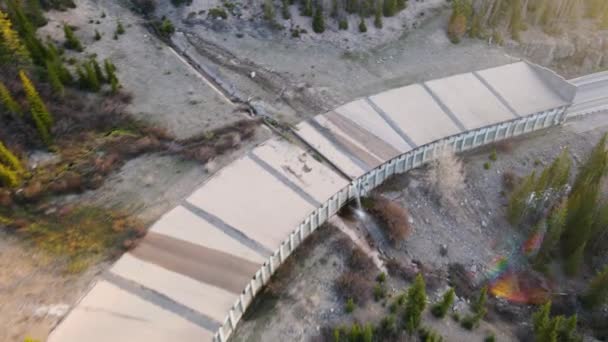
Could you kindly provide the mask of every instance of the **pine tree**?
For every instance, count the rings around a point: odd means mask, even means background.
[[[26,48],[21,41],[18,34],[12,27],[12,23],[8,17],[8,15],[0,10],[0,43],[8,52],[9,56],[13,56],[16,60],[16,62],[29,62],[29,53]]]
[[[359,0],[346,0],[345,10],[349,13],[357,13],[359,10]]]
[[[46,64],[47,68],[46,69],[47,76],[52,89],[55,94],[61,97],[63,97],[65,93],[63,84],[61,81],[57,67],[53,62],[47,60]]]
[[[563,201],[560,205],[553,209],[546,222],[546,231],[539,251],[535,259],[535,265],[542,268],[550,261],[551,255],[559,245],[560,238],[563,232],[567,213],[567,202]]]
[[[608,169],[608,155],[606,152],[606,136],[605,134],[591,152],[587,159],[580,168],[572,189],[568,198],[568,209],[566,220],[565,229],[561,239],[562,253],[568,260],[568,265],[566,268],[569,273],[574,274],[579,265],[575,262],[582,260],[585,252],[585,246],[593,234],[594,221],[599,203],[601,185],[601,181]]]
[[[97,41],[101,40],[102,37],[98,30],[96,29],[95,31],[94,40]]]
[[[0,166],[0,185],[4,185],[8,187],[16,187],[19,183],[19,179],[15,171],[11,170],[3,165],[1,163]]]
[[[313,9],[312,0],[303,0],[304,2],[302,10],[302,14],[303,16],[312,17],[313,15]]]
[[[608,302],[608,264],[603,270],[594,277],[590,283],[588,288],[582,299],[585,306],[590,309],[594,309]]]
[[[472,17],[471,26],[469,30],[469,37],[473,38],[478,39],[482,37],[481,19],[479,14],[476,11]]]
[[[1,104],[10,112],[14,114],[22,115],[22,110],[18,103],[15,101],[7,87],[0,81],[0,104]]]
[[[265,0],[263,9],[264,11],[264,18],[265,20],[270,22],[274,22],[275,20],[276,15],[274,7],[274,2],[271,0]]]
[[[542,305],[540,309],[532,315],[533,330],[535,339],[536,342],[573,342],[581,340],[576,331],[577,321],[577,317],[576,315],[566,318],[563,316],[550,317],[551,305],[550,301]]]
[[[25,46],[26,47],[33,62],[39,65],[44,65],[45,58],[47,53],[44,46],[36,36],[34,27],[22,9],[20,4],[14,0],[6,0],[6,3],[12,22],[19,33]]]
[[[529,199],[533,191],[535,186],[536,180],[535,172],[533,172],[523,180],[516,188],[512,193],[509,202],[507,209],[507,217],[510,223],[514,225],[518,225],[524,216]]]
[[[45,144],[50,145],[51,141],[50,134],[49,132],[53,124],[53,119],[51,115],[34,86],[22,69],[19,73],[29,106],[32,118],[37,128],[41,138]]]
[[[95,68],[92,62],[87,62],[89,63],[84,63],[83,67],[86,74],[86,82],[89,90],[96,92],[100,90],[101,86],[100,80],[97,78],[97,74],[95,70]]]
[[[520,41],[520,33],[522,25],[522,11],[521,0],[512,0],[510,3],[512,12],[510,25],[511,27],[511,35],[513,40]]]
[[[407,8],[407,0],[396,0],[396,3],[397,11],[399,11],[399,12]]]
[[[379,29],[381,29],[383,26],[382,15],[382,9],[381,4],[379,1],[378,4],[376,8],[374,19],[374,26]]]
[[[450,288],[443,296],[441,301],[433,306],[431,310],[432,314],[437,318],[441,318],[445,317],[445,316],[452,305],[454,301],[455,296],[455,292],[453,288]]]
[[[363,33],[367,32],[367,27],[364,19],[363,16],[361,16],[359,26],[359,32]]]
[[[74,50],[79,52],[83,51],[82,45],[81,44],[79,40],[75,35],[72,28],[68,25],[64,23],[63,27],[65,38],[64,47],[71,50]]]
[[[289,8],[289,1],[287,0],[282,0],[282,16],[284,20],[288,20],[291,18],[291,14]]]
[[[391,17],[395,15],[397,12],[397,5],[396,0],[384,0],[383,5],[383,15],[387,17]]]
[[[0,141],[0,163],[5,165],[14,171],[19,174],[23,174],[25,170],[24,169],[21,163],[17,157]]]
[[[105,77],[103,73],[102,69],[96,59],[91,59],[90,63],[91,63],[94,69],[96,76],[100,83],[104,83],[104,82],[108,81]]]
[[[406,306],[404,316],[404,320],[407,332],[411,335],[415,332],[420,325],[422,314],[426,306],[426,288],[424,280],[421,274],[418,274],[412,286],[408,289]]]
[[[330,15],[333,19],[338,18],[339,14],[339,7],[338,0],[332,0],[332,5]]]
[[[325,30],[325,26],[323,10],[322,4],[319,0],[319,2],[316,7],[316,11],[315,11],[312,24],[313,30],[316,33],[323,33]]]
[[[338,24],[340,30],[348,30],[348,20],[345,18],[341,19],[340,18],[339,24],[339,26]]]

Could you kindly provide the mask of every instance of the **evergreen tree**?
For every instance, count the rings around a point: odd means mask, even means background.
[[[11,170],[3,165],[1,163],[0,166],[0,185],[3,185],[9,187],[16,187],[19,183],[19,179],[15,171]]]
[[[125,30],[123,25],[121,21],[118,21],[115,33],[117,35],[121,35],[125,33]]]
[[[359,0],[346,0],[346,4],[345,9],[348,13],[354,14],[352,13],[357,13],[359,10]]]
[[[19,73],[20,78],[25,92],[32,118],[36,126],[41,138],[45,144],[50,145],[51,141],[50,133],[49,132],[53,124],[53,120],[52,116],[46,107],[40,96],[32,83],[25,73],[22,69]]]
[[[510,223],[514,225],[518,225],[524,216],[530,197],[532,194],[535,186],[536,180],[535,172],[533,172],[528,176],[515,188],[510,197],[507,209],[507,217]]]
[[[266,21],[273,22],[275,21],[276,14],[275,13],[274,4],[272,0],[265,0],[263,8],[264,12],[264,18]]]
[[[10,112],[14,114],[22,115],[22,111],[21,108],[17,102],[15,101],[7,87],[0,81],[0,104],[1,104]]]
[[[397,11],[399,11],[399,12],[407,8],[407,0],[396,0],[396,3]]]
[[[335,19],[336,18],[338,18],[339,14],[339,7],[338,0],[332,0],[332,4],[330,16]]]
[[[96,59],[91,59],[90,63],[91,63],[94,69],[95,73],[96,76],[100,83],[104,83],[104,82],[108,81],[104,76],[102,69]]]
[[[64,23],[63,27],[65,38],[64,47],[68,49],[73,50],[80,52],[83,51],[82,45],[78,39],[75,35],[72,28],[68,25]]]
[[[291,18],[291,14],[289,8],[289,0],[282,0],[282,9],[281,7],[282,12],[282,16],[284,20],[288,20]]]
[[[50,61],[46,61],[46,71],[49,82],[54,93],[59,96],[63,97],[65,93],[63,84],[61,81],[57,68],[56,64]]]
[[[383,5],[383,15],[387,17],[391,17],[395,15],[397,12],[397,4],[396,0],[384,0]]]
[[[535,340],[537,342],[573,342],[581,340],[576,331],[577,319],[576,315],[566,318],[563,316],[550,317],[551,306],[551,302],[547,302],[536,312],[532,316],[533,329]]]
[[[323,9],[321,1],[320,0],[316,7],[316,10],[314,15],[312,24],[313,30],[316,33],[323,33],[325,30],[325,25],[324,18]]]
[[[431,310],[432,313],[435,317],[440,318],[446,317],[445,316],[452,305],[454,301],[455,296],[455,292],[453,288],[450,288],[443,296],[442,300],[438,303],[433,306]]]
[[[29,53],[21,41],[17,32],[12,27],[12,23],[7,14],[0,9],[0,46],[2,46],[7,53],[7,56],[0,55],[0,63],[5,59],[14,59],[15,62],[23,62],[25,63],[29,61]]]
[[[411,335],[417,330],[420,325],[422,314],[426,306],[426,288],[424,280],[421,274],[418,274],[412,286],[408,289],[406,306],[404,316],[405,325],[407,332]]]
[[[47,24],[47,20],[44,16],[39,0],[23,0],[22,5],[25,11],[25,12],[29,19],[35,27],[41,27]]]
[[[363,33],[367,32],[367,27],[364,19],[363,16],[361,16],[359,26],[359,32]]]
[[[94,40],[97,41],[101,40],[102,37],[98,30],[96,29],[95,31]]]
[[[87,62],[89,63],[84,63],[83,67],[86,75],[86,83],[89,91],[90,90],[96,92],[100,90],[101,86],[100,80],[97,78],[97,74],[95,71],[95,67],[94,67],[92,62]]]
[[[568,264],[566,270],[571,274],[575,273],[580,264],[575,264],[583,258],[587,241],[592,237],[593,229],[593,221],[596,217],[597,208],[599,203],[600,193],[601,188],[600,183],[608,168],[608,155],[606,152],[606,136],[605,134],[591,152],[587,159],[580,168],[568,199],[568,205],[565,229],[561,241],[562,253],[568,260]]]
[[[379,1],[378,4],[376,8],[374,19],[374,26],[379,29],[381,29],[383,26],[382,15],[382,9],[381,4]]]
[[[482,38],[482,34],[481,29],[482,31],[481,24],[481,20],[480,16],[476,11],[472,17],[471,26],[469,29],[469,37],[477,39]]]
[[[587,308],[591,309],[595,309],[608,302],[608,264],[604,269],[593,278],[589,285],[589,287],[586,292],[582,298],[583,303]]]
[[[17,157],[0,141],[0,164],[3,164],[14,171],[18,174],[23,174],[25,171],[21,163]]]
[[[510,3],[512,12],[510,25],[511,27],[511,35],[514,40],[519,41],[520,39],[520,33],[522,25],[522,9],[521,0],[512,0]]]
[[[9,12],[10,17],[17,30],[21,36],[23,43],[29,52],[29,54],[34,63],[44,66],[45,57],[47,53],[44,46],[36,36],[34,27],[23,11],[20,4],[14,0],[6,0],[6,4]]]
[[[560,205],[553,209],[546,221],[546,231],[539,251],[535,259],[535,264],[539,267],[543,267],[551,260],[551,255],[559,245],[559,242],[564,229],[567,211],[567,202],[563,201]]]
[[[313,9],[312,0],[303,0],[304,2],[303,6],[302,13],[303,16],[312,17],[313,15]]]
[[[339,24],[339,26],[338,24],[340,30],[348,30],[348,20],[345,18],[341,19],[340,18]]]

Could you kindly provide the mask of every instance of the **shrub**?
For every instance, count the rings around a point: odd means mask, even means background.
[[[489,170],[491,168],[491,164],[490,162],[486,162],[483,164],[483,168],[486,170]]]
[[[171,0],[171,3],[176,7],[180,7],[178,6],[184,5],[188,6],[191,5],[192,1],[193,0]]]
[[[409,222],[409,215],[407,210],[396,203],[380,196],[375,196],[372,200],[372,204],[370,210],[373,214],[381,220],[383,224],[381,226],[391,244],[396,245],[405,240],[411,231],[411,226]]]
[[[158,30],[161,35],[162,36],[167,38],[174,34],[175,32],[175,28],[173,24],[169,19],[165,18],[160,22],[158,26]]]
[[[101,40],[102,37],[98,30],[95,30],[94,40],[97,41]]]
[[[489,156],[489,158],[491,161],[495,161],[499,158],[497,158],[497,153],[496,149],[493,149]]]
[[[349,257],[348,264],[351,270],[364,273],[369,274],[375,270],[375,265],[372,259],[359,247],[353,248]]]
[[[377,282],[382,283],[384,283],[386,280],[386,274],[383,272],[381,272],[376,278]]]
[[[125,33],[126,32],[124,27],[121,21],[118,21],[117,24],[115,32],[116,35],[121,35]]]
[[[374,285],[372,281],[366,278],[359,273],[351,272],[345,272],[336,280],[335,287],[340,296],[344,298],[351,298],[359,303],[359,305],[366,303],[371,298],[372,290]]]
[[[455,44],[459,43],[466,32],[467,24],[467,18],[462,14],[453,14],[450,19],[448,27],[448,36],[451,42]]]
[[[340,19],[338,24],[339,30],[348,30],[348,20],[344,19]]]
[[[353,299],[354,298],[348,298],[347,303],[346,301],[345,309],[346,313],[352,313],[356,307],[356,305]]]
[[[441,336],[435,331],[430,328],[425,327],[421,327],[423,328],[420,328],[418,332],[419,332],[420,341],[423,342],[441,342],[443,341],[443,337]]]
[[[484,338],[484,342],[495,342],[496,340],[496,338],[494,334],[491,334],[489,335]]]
[[[508,191],[513,191],[517,185],[518,185],[520,180],[518,176],[511,170],[507,170],[503,172],[502,179],[503,187]]]
[[[62,45],[67,49],[74,50],[80,52],[83,50],[82,45],[74,33],[72,29],[69,25],[63,24],[63,32],[65,36],[65,41]]]
[[[395,316],[391,314],[384,317],[380,322],[378,330],[380,335],[381,335],[386,338],[387,338],[396,334],[397,332],[396,318]]]
[[[374,286],[373,293],[375,302],[376,301],[378,301],[386,297],[386,288],[381,284],[377,284]]]
[[[453,303],[455,295],[455,292],[453,288],[450,288],[444,295],[441,301],[433,306],[431,309],[432,314],[436,317],[439,318],[444,318],[447,313],[447,312],[451,307]]]
[[[487,287],[483,287],[480,292],[479,296],[471,303],[471,309],[473,314],[465,317],[461,322],[462,327],[468,330],[472,330],[476,328],[479,324],[479,322],[483,319],[487,312],[486,306],[487,298]]]
[[[414,282],[413,286],[408,289],[407,296],[407,300],[404,317],[405,327],[408,333],[412,335],[420,325],[422,314],[426,306],[426,292],[424,279],[419,273]]]
[[[228,14],[227,13],[223,8],[219,7],[217,7],[209,9],[208,13],[208,17],[214,19],[220,18],[224,20],[225,20],[228,18]]]
[[[387,17],[391,17],[395,15],[398,9],[396,0],[385,0],[384,2],[383,0],[383,5],[382,12],[383,10],[383,15]]]
[[[282,0],[282,5],[281,10],[282,16],[284,20],[288,20],[291,19],[291,14],[289,8],[289,1],[287,0]]]

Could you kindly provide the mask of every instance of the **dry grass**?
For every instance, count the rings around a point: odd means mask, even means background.
[[[135,246],[137,240],[145,235],[145,228],[138,222],[125,216],[99,208],[91,207],[77,207],[75,208],[65,208],[52,215],[42,216],[38,215],[21,218],[15,220],[21,220],[20,227],[16,230],[17,234],[30,241],[39,248],[54,256],[68,258],[67,272],[79,272],[86,269],[90,261],[114,255]]]
[[[372,198],[373,202],[370,209],[371,213],[380,219],[383,224],[379,226],[384,229],[385,233],[391,244],[396,245],[403,241],[408,237],[412,230],[412,228],[409,222],[409,213],[407,209],[402,207],[396,203],[380,196],[376,196]]]
[[[438,198],[440,203],[445,206],[452,206],[457,205],[459,194],[464,190],[465,180],[464,170],[462,160],[455,155],[450,149],[443,149],[439,154],[438,158],[432,162],[428,171],[426,179],[432,191]]]

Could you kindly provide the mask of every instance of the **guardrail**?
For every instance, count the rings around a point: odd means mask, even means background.
[[[335,194],[319,208],[315,210],[298,226],[269,258],[256,273],[235,302],[225,320],[214,337],[214,342],[225,342],[234,331],[238,323],[258,292],[266,285],[272,275],[276,270],[303,241],[320,226],[339,211],[349,200],[368,193],[394,174],[404,173],[435,159],[440,151],[446,148],[450,148],[457,153],[524,134],[561,124],[566,118],[568,106],[564,106],[525,117],[480,128],[444,138],[422,146],[398,156],[386,162],[361,176]]]

